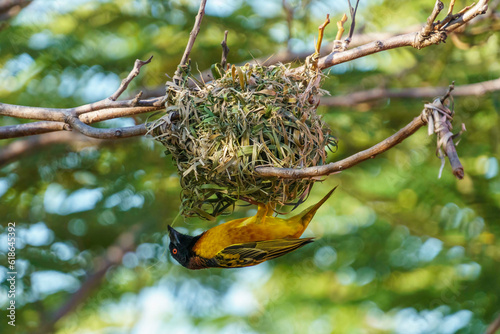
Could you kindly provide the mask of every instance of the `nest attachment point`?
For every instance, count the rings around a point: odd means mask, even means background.
[[[225,72],[216,67],[212,72],[218,79],[206,84],[200,84],[190,89],[185,81],[179,84],[167,82],[166,111],[160,118],[149,124],[148,131],[167,148],[166,154],[171,154],[178,168],[182,190],[182,215],[187,216],[199,216],[206,219],[212,219],[218,215],[231,212],[235,202],[240,199],[251,202],[287,204],[301,200],[315,181],[310,179],[286,180],[275,178],[261,178],[255,171],[256,166],[270,166],[284,168],[302,168],[326,164],[326,147],[334,148],[337,144],[328,127],[316,113],[319,97],[327,92],[319,87],[322,77],[321,72],[310,69],[295,74],[289,65],[257,66],[248,64],[241,67],[233,66]]]

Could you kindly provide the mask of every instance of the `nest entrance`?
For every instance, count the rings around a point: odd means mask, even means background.
[[[179,86],[171,82],[167,83],[167,98],[165,114],[151,124],[148,131],[167,148],[167,154],[171,154],[178,168],[182,190],[182,215],[187,216],[199,216],[206,219],[212,219],[219,214],[230,213],[236,201],[242,199],[252,202],[283,204],[297,201],[313,184],[315,180],[286,180],[275,178],[262,178],[254,172],[256,166],[271,166],[285,168],[301,168],[321,165],[326,162],[326,148],[337,144],[328,127],[316,113],[318,98],[327,92],[319,88],[322,74],[318,71],[308,70],[298,73],[290,72],[290,64],[266,67],[247,65],[220,73],[221,77],[212,82],[195,89]]]

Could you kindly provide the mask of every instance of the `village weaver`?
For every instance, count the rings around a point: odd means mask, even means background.
[[[258,204],[258,210],[255,216],[233,220],[214,227],[195,237],[180,233],[168,225],[170,239],[169,252],[180,264],[189,269],[200,269],[212,267],[227,268],[234,268],[252,266],[283,255],[295,250],[313,241],[313,238],[300,238],[318,209],[329,198],[336,188],[334,188],[318,203],[306,209],[296,216],[286,219],[271,216],[274,211],[272,205]]]

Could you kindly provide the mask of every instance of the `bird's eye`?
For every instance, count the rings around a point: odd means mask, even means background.
[[[172,252],[174,255],[178,253],[177,249],[175,247],[172,251]]]

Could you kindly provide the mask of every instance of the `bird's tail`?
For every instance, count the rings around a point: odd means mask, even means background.
[[[308,225],[314,216],[316,212],[329,198],[333,193],[336,190],[337,186],[336,186],[316,204],[309,207],[300,213],[298,216],[301,217],[301,221],[304,226],[306,229]]]

